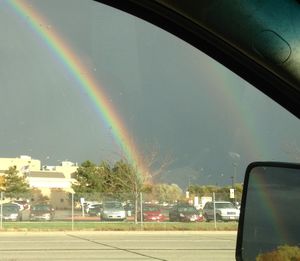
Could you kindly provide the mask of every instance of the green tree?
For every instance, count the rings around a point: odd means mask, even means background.
[[[130,164],[125,158],[116,162],[111,166],[106,160],[97,165],[90,161],[86,161],[82,163],[75,173],[75,177],[76,181],[72,186],[75,193],[75,199],[79,200],[79,197],[83,197],[87,199],[99,200],[106,196],[116,199],[134,200],[136,209],[135,222],[137,222],[137,214],[138,200],[140,193],[149,189],[149,185],[152,181],[154,177],[158,175],[170,164],[171,158],[167,157],[159,161],[157,159],[157,154],[158,150],[154,150],[147,157],[141,156],[139,160],[139,164]],[[141,171],[140,165],[146,166],[147,169],[152,169],[152,171]],[[156,167],[151,168],[154,164]]]
[[[26,179],[23,175],[19,175],[16,166],[11,166],[8,170],[4,172],[4,182],[3,189],[4,187],[5,196],[8,197],[13,198],[26,197],[30,194],[30,190],[29,185]]]
[[[31,197],[32,195],[31,201],[37,204],[38,203],[45,203],[45,202],[49,203],[49,199],[50,200],[48,196],[45,196],[43,195],[41,190],[37,188],[33,188],[32,190],[31,188]]]
[[[73,189],[77,198],[82,197],[93,200],[97,200],[101,199],[102,195],[100,194],[105,193],[111,182],[109,178],[111,174],[111,170],[110,166],[108,162],[102,162],[98,165],[87,160],[81,164],[75,173],[75,177],[76,181],[72,186]]]
[[[210,185],[201,185],[203,186],[197,185],[190,185],[188,189],[189,193],[190,191],[190,196],[200,196],[198,197],[207,196],[212,196],[213,191],[214,192],[216,193],[218,191],[219,187]]]
[[[4,175],[0,175],[0,191],[4,191],[5,187],[5,176]]]
[[[230,197],[230,189],[233,187],[229,186],[219,187],[220,186],[202,185],[203,186],[197,185],[190,185],[188,189],[190,193],[190,196],[197,196],[201,197],[205,196],[209,196],[211,197],[214,191],[216,198],[216,200],[231,200]],[[235,185],[234,183],[235,195],[235,200],[240,202],[241,200],[243,188],[243,184],[237,183]]]
[[[166,184],[157,184],[153,186],[152,192],[154,196],[154,198],[158,200],[160,202],[168,202],[172,203],[176,201],[181,199],[183,195],[183,192],[181,188],[176,184],[170,184],[172,185]]]

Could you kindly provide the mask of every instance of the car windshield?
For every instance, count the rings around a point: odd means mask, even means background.
[[[14,203],[20,204],[23,205],[27,203],[24,201],[14,201]]]
[[[28,202],[28,208],[22,210],[22,220],[14,225],[2,221],[0,230],[39,231],[51,239],[34,238],[32,242],[45,243],[43,249],[59,252],[57,258],[97,260],[99,254],[103,260],[132,260],[140,258],[150,258],[158,260],[183,260],[191,257],[203,260],[233,260],[238,219],[225,222],[207,222],[221,217],[209,213],[204,218],[178,219],[172,216],[173,206],[184,205],[179,211],[201,211],[207,202],[222,201],[237,203],[241,201],[245,168],[252,161],[300,161],[300,121],[289,112],[253,86],[195,47],[158,27],[130,14],[91,0],[12,0],[0,2],[0,83],[0,177],[1,203],[22,199]],[[0,250],[2,259],[18,259],[25,252],[34,254],[28,260],[40,259],[28,236],[17,234],[22,239],[8,238],[7,242],[24,242],[15,246],[4,244]],[[30,211],[51,211],[48,205],[32,205],[47,202],[56,210],[52,221],[30,221]],[[143,204],[151,204],[155,210],[161,209],[164,219],[145,220],[140,210]],[[126,208],[126,214],[89,211],[89,204],[103,203],[103,209]],[[197,231],[231,231],[215,236],[180,232]],[[96,233],[109,230],[141,231],[141,234],[129,233]],[[231,203],[216,204],[218,208],[233,207]],[[55,236],[47,231],[68,231]],[[199,254],[204,248],[207,254],[203,259]],[[12,248],[19,256],[10,256]],[[152,1],[156,4],[169,1]],[[146,212],[153,208],[145,207]],[[120,258],[117,253],[123,251]]]
[[[153,212],[157,212],[161,210],[157,207],[155,206],[143,206],[143,211]]]
[[[104,204],[104,208],[108,209],[119,208],[123,208],[121,203],[117,202],[112,202],[110,203],[106,203]]]
[[[32,207],[32,211],[50,211],[50,207],[46,205],[36,205],[38,206],[34,206]]]
[[[196,211],[195,208],[194,208],[191,206],[186,206],[184,207],[178,207],[178,211],[181,212],[195,212]]]
[[[232,203],[228,202],[229,203],[215,203],[216,208],[236,208]]]
[[[9,213],[9,212],[13,213],[17,213],[19,210],[19,208],[15,206],[9,205],[4,205],[3,208],[4,214],[5,212]]]
[[[99,208],[103,206],[101,204],[97,204],[95,205],[91,205],[90,209],[91,208]]]

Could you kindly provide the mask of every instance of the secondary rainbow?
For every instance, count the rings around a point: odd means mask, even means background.
[[[272,197],[271,198],[272,193],[268,187],[268,183],[263,176],[258,171],[260,171],[259,168],[258,168],[257,173],[254,173],[251,178],[252,178],[253,186],[256,187],[261,187],[261,189],[258,189],[257,192],[256,198],[259,199],[261,209],[262,208],[269,211],[265,211],[264,214],[267,215],[267,219],[270,223],[269,222],[268,226],[273,228],[273,235],[278,241],[279,242],[286,242],[286,243],[290,242],[289,235],[288,231],[286,231],[286,225],[284,224],[284,220],[281,219],[279,214],[278,211],[278,207],[276,207],[276,203]]]
[[[7,1],[17,14],[33,31],[43,42],[49,51],[51,51],[74,79],[88,94],[89,98],[95,106],[107,126],[110,126],[114,139],[120,146],[127,160],[136,167],[141,174],[148,171],[146,167],[141,162],[137,147],[128,133],[125,125],[108,99],[102,86],[96,81],[91,73],[87,71],[76,55],[60,35],[51,28],[51,30],[46,26],[50,23],[43,17],[30,5],[26,1],[18,0]]]

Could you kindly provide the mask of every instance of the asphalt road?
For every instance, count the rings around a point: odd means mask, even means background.
[[[94,231],[92,232],[0,232],[0,260],[10,261],[23,260],[106,260],[170,260],[174,261],[179,260],[194,261],[192,260],[234,261],[234,255],[236,239],[236,232],[127,232],[101,232]]]

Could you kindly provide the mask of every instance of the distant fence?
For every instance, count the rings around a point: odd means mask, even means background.
[[[125,224],[136,224],[143,228],[144,223],[149,222],[161,223],[166,222],[199,222],[206,221],[203,215],[203,210],[198,208],[194,208],[192,199],[182,197],[176,200],[170,201],[162,201],[158,199],[152,193],[139,193],[136,197],[133,193],[108,194],[99,193],[81,194],[63,193],[60,191],[54,191],[51,197],[40,196],[36,197],[32,195],[25,197],[11,195],[7,196],[4,192],[1,192],[0,205],[0,228],[3,229],[10,222],[68,222],[71,229],[75,229],[77,224],[84,222],[97,223],[101,222],[105,223],[112,222],[121,222]],[[221,221],[218,217],[217,206],[213,204],[213,220],[211,216],[207,216],[208,221],[212,220],[215,222],[215,228],[217,228],[217,221]],[[222,200],[218,196],[218,195],[211,195],[213,203]],[[231,221],[230,219],[225,221]]]

